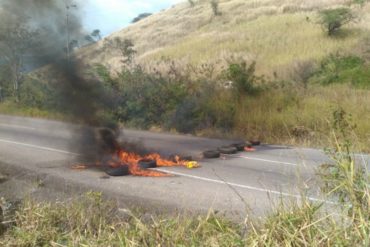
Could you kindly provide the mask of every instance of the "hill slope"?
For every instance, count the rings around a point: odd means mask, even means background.
[[[347,36],[334,38],[327,37],[318,23],[317,11],[326,8],[349,4],[350,0],[258,0],[220,0],[219,9],[222,15],[214,16],[208,0],[198,0],[193,8],[185,2],[147,18],[124,29],[108,37],[109,40],[115,37],[129,38],[133,40],[138,52],[138,61],[142,63],[152,63],[167,58],[198,64],[206,62],[210,63],[233,56],[244,57],[250,60],[256,60],[258,72],[269,75],[275,73],[284,78],[289,74],[289,69],[293,63],[298,61],[317,60],[331,53],[339,51],[345,52],[357,48],[364,38],[370,35],[370,4],[366,4],[363,8],[353,7],[360,17],[358,21],[347,28]],[[102,46],[102,42],[83,48],[78,54],[90,63],[102,63],[110,66],[113,70],[119,67],[119,57],[99,51]]]

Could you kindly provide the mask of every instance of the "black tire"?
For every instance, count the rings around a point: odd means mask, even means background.
[[[234,154],[238,152],[236,151],[238,151],[236,147],[228,146],[224,147],[221,147],[218,149],[221,154]]]
[[[253,146],[257,146],[261,145],[261,142],[259,141],[250,141],[251,145]]]
[[[126,176],[130,174],[128,165],[124,165],[122,166],[121,166],[117,168],[109,168],[107,171],[106,169],[106,174],[110,176]]]
[[[213,158],[219,158],[220,156],[220,152],[216,150],[211,150],[203,152],[203,157],[206,158],[210,159]]]
[[[232,144],[231,146],[236,148],[238,152],[239,151],[243,151],[246,146],[246,143],[234,143],[236,144]]]
[[[157,167],[157,164],[155,160],[140,160],[138,164],[140,165],[138,166],[142,169],[155,168]]]

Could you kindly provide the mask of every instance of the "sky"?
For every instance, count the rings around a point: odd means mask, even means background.
[[[87,3],[82,10],[83,20],[86,31],[91,31],[95,29],[99,29],[104,37],[115,31],[117,31],[127,26],[131,21],[134,18],[141,13],[156,13],[163,9],[166,9],[177,3],[184,1],[185,0],[88,0]]]

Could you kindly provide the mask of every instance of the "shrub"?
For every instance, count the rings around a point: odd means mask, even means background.
[[[136,54],[136,50],[134,48],[135,45],[131,39],[123,39],[119,37],[116,37],[112,39],[106,39],[104,43],[104,47],[103,48],[104,52],[119,52],[122,58],[121,62],[125,65],[127,66],[132,65],[134,58]]]
[[[256,63],[254,62],[248,65],[244,60],[240,62],[231,62],[228,67],[226,71],[226,78],[231,81],[232,81],[234,85],[234,89],[236,93],[239,97],[242,96],[253,94],[257,92],[257,88],[256,84],[260,83],[264,81],[263,77],[256,76],[255,71]]]
[[[341,27],[353,21],[354,21],[355,17],[352,12],[351,9],[347,8],[336,8],[334,9],[328,9],[324,10],[319,13],[320,17],[320,23],[327,32],[329,36],[331,36],[335,34]]]
[[[307,88],[309,80],[313,75],[315,72],[315,64],[311,61],[297,61],[293,66],[291,78],[292,78],[294,82],[297,82],[302,84],[304,88]]]
[[[352,55],[344,56],[336,54],[335,55],[331,55],[324,59],[321,63],[320,68],[316,71],[311,79],[311,81],[325,85],[329,85],[335,83],[350,83],[356,87],[365,88],[370,88],[370,69],[362,58]]]

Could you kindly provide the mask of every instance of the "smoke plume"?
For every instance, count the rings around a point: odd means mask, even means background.
[[[97,127],[116,127],[111,123],[107,124],[101,116],[103,106],[109,105],[110,98],[104,91],[100,82],[93,79],[88,79],[84,72],[82,63],[73,56],[73,50],[83,38],[87,32],[84,31],[80,17],[80,12],[87,1],[57,0],[2,0],[0,3],[0,25],[4,27],[12,27],[16,28],[20,25],[26,26],[30,30],[35,30],[38,34],[38,44],[32,49],[27,50],[27,54],[22,55],[33,58],[24,66],[41,65],[47,65],[46,73],[47,83],[52,83],[59,99],[60,107],[73,116],[74,120],[86,126]],[[73,142],[84,149],[79,151],[88,154],[97,152],[96,132],[85,129],[80,139]],[[76,136],[81,136],[81,133],[77,133]]]

